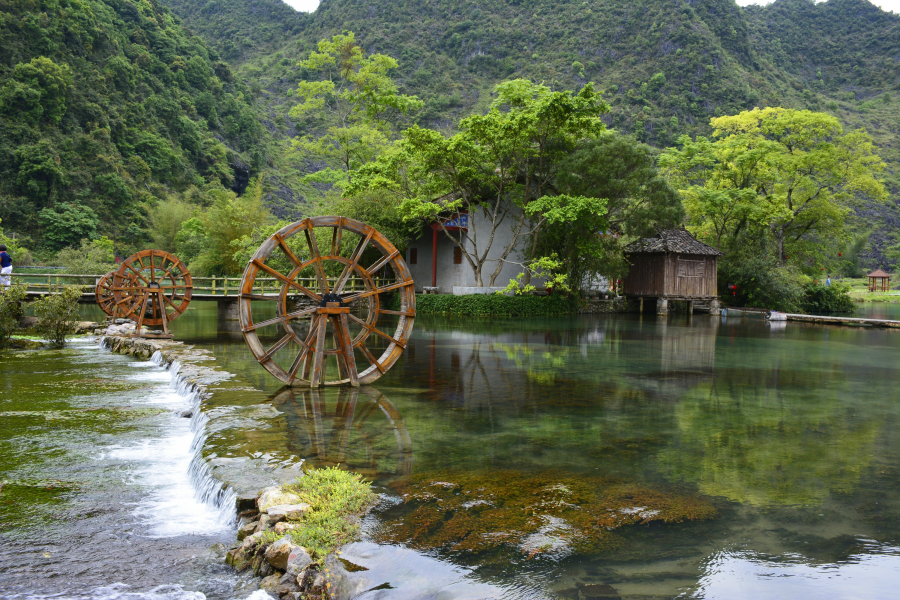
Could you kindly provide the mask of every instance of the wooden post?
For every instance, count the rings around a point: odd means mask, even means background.
[[[691,300],[689,300],[688,303],[688,313],[689,315],[693,315],[694,309],[694,302]]]
[[[432,261],[432,287],[436,287],[436,277],[437,255],[437,251],[438,231],[435,227],[433,230],[433,238]]]
[[[663,297],[658,297],[657,300],[656,313],[659,315],[667,315],[669,311],[668,310],[668,302],[667,298]]]
[[[644,299],[645,298],[641,297],[639,299],[639,314],[643,314],[644,310]]]

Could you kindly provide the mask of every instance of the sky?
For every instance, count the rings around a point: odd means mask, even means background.
[[[306,12],[313,12],[319,3],[319,0],[283,0],[289,5],[299,11]],[[891,11],[896,13],[900,13],[900,0],[869,0],[874,4],[887,11]],[[752,4],[769,4],[774,0],[736,0],[739,5],[744,6]]]

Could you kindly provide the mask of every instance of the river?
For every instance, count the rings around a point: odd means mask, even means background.
[[[237,376],[202,405],[209,421],[199,451],[215,476],[243,488],[294,475],[302,464],[347,466],[371,478],[382,500],[364,524],[364,539],[344,552],[378,588],[362,598],[893,598],[900,568],[900,406],[900,332],[706,316],[593,316],[519,320],[419,317],[407,352],[391,371],[363,392],[285,390],[257,365],[235,332],[217,331],[215,304],[197,303],[172,328],[178,338],[212,351],[219,367]],[[216,505],[196,499],[187,473],[197,432],[177,412],[193,401],[177,393],[161,366],[109,354],[81,341],[64,351],[18,352],[0,360],[0,443],[4,460],[0,501],[0,597],[133,597],[247,598],[253,585],[223,568],[209,546],[233,540],[233,528]],[[453,509],[424,528],[433,499]],[[557,506],[540,513],[532,500],[552,492]],[[619,521],[593,520],[590,510],[607,511]],[[527,520],[514,513],[524,507],[534,512]],[[669,509],[670,522],[653,516]]]

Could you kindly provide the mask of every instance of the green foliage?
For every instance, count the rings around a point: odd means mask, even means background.
[[[81,287],[76,285],[63,286],[62,291],[49,294],[30,304],[38,320],[36,332],[49,341],[51,345],[61,347],[65,345],[67,337],[73,333],[78,319],[78,302],[82,294]]]
[[[791,313],[803,313],[804,291],[803,285],[808,279],[793,266],[782,266],[777,259],[767,257],[758,253],[747,252],[719,259],[718,278],[719,290],[722,300],[730,306],[763,308]],[[737,290],[731,291],[728,286],[737,286]]]
[[[284,489],[299,496],[301,502],[310,504],[310,508],[303,516],[299,528],[289,531],[294,542],[306,548],[314,559],[319,561],[342,545],[353,541],[357,538],[359,529],[357,522],[358,518],[376,499],[370,485],[364,481],[360,475],[334,467],[309,471],[293,483],[285,485]]]
[[[0,120],[0,212],[18,234],[32,237],[35,249],[57,250],[103,234],[121,244],[138,244],[145,228],[143,204],[196,184],[230,185],[233,178],[230,162],[249,162],[251,154],[265,155],[266,135],[251,105],[249,89],[233,77],[229,67],[197,37],[184,29],[176,18],[155,0],[31,0],[24,2],[0,1]]]
[[[258,182],[241,198],[233,193],[215,189],[208,194],[213,200],[212,205],[197,216],[183,222],[174,240],[179,258],[187,263],[192,273],[199,275],[236,275],[242,272],[245,263],[239,262],[235,255],[246,249],[246,240],[273,219],[261,200],[261,186]]]
[[[534,284],[524,283],[525,279],[543,279],[545,289],[557,292],[569,292],[570,288],[567,283],[567,277],[564,273],[560,272],[564,265],[555,254],[548,256],[543,256],[523,265],[523,271],[510,281],[504,290],[496,292],[499,296],[511,292],[518,296],[531,293],[538,289]]]
[[[405,249],[408,241],[417,238],[422,230],[422,224],[416,221],[404,220],[404,214],[399,204],[393,197],[378,191],[363,191],[346,197],[335,194],[329,194],[316,208],[315,213],[319,215],[331,215],[342,216],[358,220],[375,228],[384,235],[401,251]]]
[[[438,314],[468,316],[492,316],[519,317],[573,314],[577,312],[578,302],[574,296],[558,294],[548,296],[522,295],[509,296],[493,294],[456,296],[447,294],[423,294],[416,297],[416,311],[422,314]]]
[[[822,315],[841,313],[852,313],[856,312],[856,306],[849,294],[850,286],[842,283],[832,283],[831,287],[820,283],[813,283],[805,287],[804,292],[803,309],[807,314]]]
[[[27,296],[27,285],[14,284],[9,286],[0,286],[0,350],[6,348],[23,315],[23,310],[22,305],[25,301]]]
[[[399,201],[407,220],[443,223],[442,215],[464,212],[488,225],[485,239],[470,234],[463,243],[463,233],[442,228],[443,232],[459,246],[466,261],[472,269],[477,286],[483,286],[483,270],[500,227],[512,229],[512,233],[490,276],[488,285],[493,286],[505,262],[528,231],[537,234],[545,223],[566,223],[585,213],[601,216],[605,213],[605,202],[602,198],[563,194],[553,185],[559,166],[569,154],[605,131],[601,116],[609,109],[589,83],[577,93],[552,91],[549,87],[522,80],[500,83],[495,90],[496,97],[487,114],[468,117],[459,122],[460,133],[447,137],[435,130],[413,127],[407,130],[398,148],[356,172],[348,192],[352,194],[367,190],[378,190]],[[533,255],[523,257],[529,261],[537,257]]]
[[[113,242],[105,236],[95,240],[82,240],[78,247],[69,247],[59,251],[54,262],[59,266],[65,267],[65,272],[71,274],[102,275],[116,268]]]
[[[40,221],[44,240],[51,248],[58,249],[70,245],[76,244],[81,240],[94,236],[100,223],[98,216],[90,207],[72,203],[64,203],[55,208],[43,208],[40,213]]]
[[[174,253],[177,249],[176,244],[176,238],[182,230],[182,225],[197,212],[197,207],[184,199],[175,195],[171,195],[148,211],[149,228],[148,233],[154,248]],[[195,256],[196,252],[190,255]]]
[[[10,256],[14,265],[30,264],[31,260],[30,252],[26,248],[22,246],[19,240],[9,237],[5,235],[2,228],[0,228],[0,244],[7,246],[7,252]],[[0,223],[2,223],[2,219],[0,219]]]

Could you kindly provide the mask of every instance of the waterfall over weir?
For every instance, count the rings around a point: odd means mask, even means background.
[[[188,473],[197,500],[215,508],[219,514],[218,520],[221,525],[231,527],[235,522],[235,493],[212,476],[210,467],[203,457],[202,451],[207,438],[206,428],[209,418],[201,409],[201,394],[196,385],[180,374],[181,364],[178,360],[167,363],[160,352],[156,351],[149,360],[154,364],[167,369],[171,378],[171,386],[179,396],[184,398],[192,415],[190,419],[190,429],[193,435],[190,446],[191,458]]]

